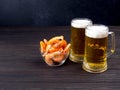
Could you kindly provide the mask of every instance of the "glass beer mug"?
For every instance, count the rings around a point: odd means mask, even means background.
[[[107,57],[114,53],[115,49],[115,36],[114,32],[109,32],[109,28],[107,26],[103,25],[92,25],[94,26],[89,26],[86,28],[85,35],[85,54],[83,64],[83,69],[86,71],[93,73],[99,73],[103,72],[107,70]],[[112,40],[111,41],[112,43],[111,48],[108,49],[108,35],[110,35]]]
[[[72,20],[71,23],[71,29],[70,27],[71,31],[71,44],[70,57],[69,55],[70,60],[77,63],[81,63],[82,62],[84,57],[84,53],[85,39],[85,28],[88,26],[92,25],[92,21],[86,18],[76,18]]]

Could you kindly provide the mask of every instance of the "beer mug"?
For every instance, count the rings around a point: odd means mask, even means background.
[[[85,28],[88,26],[92,25],[92,21],[86,18],[76,18],[72,20],[71,23],[71,47],[69,59],[74,62],[79,63],[81,63],[82,62],[84,57],[84,53],[85,39]]]
[[[109,28],[107,26],[103,25],[95,25],[91,26],[88,26],[85,31],[85,54],[83,64],[83,69],[89,72],[94,73],[99,73],[103,72],[107,70],[107,57],[114,53],[115,49],[115,36],[114,32],[109,32]],[[107,47],[109,46],[107,45],[111,43],[107,43],[109,42],[108,41],[108,37],[109,39],[110,37],[107,36],[109,35],[111,36],[111,39],[109,41],[113,42],[111,44],[111,45],[111,47]]]

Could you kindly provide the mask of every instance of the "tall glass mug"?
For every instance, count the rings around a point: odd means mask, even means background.
[[[92,25],[92,21],[86,18],[76,18],[72,20],[71,23],[71,44],[70,57],[69,57],[71,61],[78,63],[81,63],[82,62],[84,57],[84,53],[85,39],[85,28],[88,26]]]
[[[94,26],[90,26],[86,28],[85,35],[85,55],[83,63],[83,69],[89,72],[94,73],[99,73],[103,72],[107,70],[107,57],[114,53],[115,49],[115,36],[114,32],[109,32],[109,28],[107,26],[103,25],[92,25]],[[112,36],[111,37],[111,40],[110,40],[112,43],[111,48],[109,47],[108,49],[108,35]]]

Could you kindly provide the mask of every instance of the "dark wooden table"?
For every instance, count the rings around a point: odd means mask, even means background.
[[[66,40],[70,43],[70,31],[69,27],[63,27],[47,27],[46,28],[32,27],[26,28],[28,27],[13,27],[9,28],[9,27],[4,28],[0,27],[0,90],[120,90],[120,40],[120,27],[112,26],[110,27],[110,31],[114,31],[116,35],[116,50],[115,54],[108,58],[108,69],[106,72],[99,74],[92,74],[87,72],[82,69],[82,64],[78,64],[71,62],[68,58],[67,60],[64,65],[63,65],[59,67],[51,67],[47,66],[41,57],[40,53],[39,52],[39,41],[43,39],[44,38],[48,39],[54,36],[59,35],[64,35]]]

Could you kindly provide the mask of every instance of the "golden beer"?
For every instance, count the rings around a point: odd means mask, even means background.
[[[86,31],[85,36],[86,34],[85,39],[85,55],[83,65],[83,69],[84,69],[89,72],[95,73],[99,73],[104,71],[107,70],[107,55],[108,39],[108,27],[101,25],[97,26],[96,24],[96,26],[92,26],[87,28]]]
[[[85,28],[90,25],[92,25],[92,21],[88,19],[84,19],[76,18],[77,19],[73,19],[71,23],[71,46],[70,55],[70,59],[71,61],[79,63],[79,62],[83,61],[84,55],[85,40]]]
[[[86,36],[86,43],[85,47],[86,49],[85,54],[85,58],[83,59],[85,59],[84,63],[88,62],[87,63],[87,66],[92,69],[95,70],[101,69],[102,67],[102,69],[108,67],[106,66],[107,54],[106,56],[107,52],[106,54],[107,48],[107,37],[98,39],[94,38],[91,38]]]

